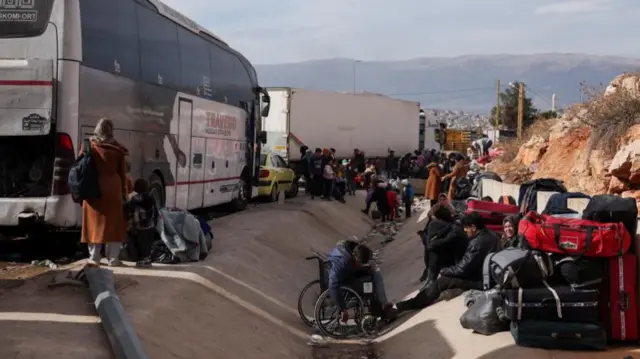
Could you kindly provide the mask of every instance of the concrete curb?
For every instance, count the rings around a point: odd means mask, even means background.
[[[114,353],[116,359],[149,359],[134,329],[130,324],[120,300],[115,291],[113,276],[112,272],[104,269],[96,268],[85,268],[85,273],[94,303]]]

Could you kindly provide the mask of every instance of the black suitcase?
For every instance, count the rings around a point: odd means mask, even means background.
[[[607,344],[607,339],[606,332],[603,327],[597,324],[585,323],[561,322],[539,321],[524,321],[520,322],[512,322],[510,331],[517,345],[529,347],[545,349],[576,350],[606,350]]]
[[[528,320],[561,321],[589,323],[599,322],[599,316],[600,312],[598,307],[599,293],[597,290],[575,290],[568,286],[556,286],[552,287],[548,285],[540,288],[530,288],[505,290],[505,295],[504,304],[506,317],[513,321]]]

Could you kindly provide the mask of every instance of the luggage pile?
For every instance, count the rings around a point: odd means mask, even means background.
[[[465,215],[475,211],[479,213],[483,218],[488,229],[500,234],[501,234],[504,220],[508,217],[518,215],[519,211],[519,207],[516,205],[498,203],[473,199],[469,199],[466,203],[467,206],[465,210]]]
[[[632,250],[632,238],[635,234],[638,213],[635,200],[605,195],[593,197],[579,218],[538,213],[532,210],[526,213],[519,222],[518,231],[524,248],[510,248],[488,255],[483,265],[484,290],[488,293],[500,292],[499,310],[510,323],[510,331],[518,345],[547,349],[586,350],[605,350],[608,344],[624,342],[635,342],[639,340],[637,304],[637,259]]]

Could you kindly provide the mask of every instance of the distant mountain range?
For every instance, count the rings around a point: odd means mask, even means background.
[[[581,100],[580,82],[585,82],[592,87],[607,84],[620,73],[640,71],[640,59],[596,56],[580,54],[535,54],[531,55],[474,55],[451,58],[423,58],[401,61],[383,61],[379,62],[357,61],[350,59],[332,59],[283,64],[263,65],[255,66],[262,86],[287,86],[332,91],[353,92],[355,68],[355,90],[379,93],[402,99],[420,102],[422,107],[434,109],[460,110],[487,116],[496,100],[496,80],[500,79],[503,90],[510,82],[523,81],[529,90],[527,95],[533,98],[535,105],[542,110],[550,109],[552,94],[556,93],[556,107],[563,107]]]

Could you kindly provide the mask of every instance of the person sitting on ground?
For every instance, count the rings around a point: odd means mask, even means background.
[[[343,286],[352,288],[357,291],[361,284],[362,280],[372,280],[374,293],[379,306],[378,308],[372,308],[378,311],[379,316],[384,317],[387,312],[390,312],[391,306],[387,300],[386,294],[382,277],[379,271],[369,264],[372,258],[372,252],[370,248],[365,245],[349,240],[338,242],[337,246],[331,251],[327,258],[331,266],[329,272],[329,281],[328,285],[330,297],[336,304],[341,312],[341,321],[346,323],[349,319],[349,314],[341,288]]]
[[[129,244],[133,245],[133,256],[137,263],[136,265],[140,267],[150,266],[151,262],[149,258],[152,244],[155,240],[156,226],[159,216],[158,210],[154,199],[149,193],[149,183],[144,179],[137,179],[134,184],[134,190],[126,204],[127,212],[130,225],[128,234],[130,239]]]
[[[501,238],[501,244],[502,248],[521,248],[521,244],[520,239],[518,236],[518,220],[517,216],[509,216],[504,219],[503,224],[503,234]]]
[[[438,274],[442,268],[453,265],[459,261],[463,256],[467,247],[468,240],[462,227],[455,223],[453,215],[447,207],[441,206],[434,212],[434,218],[429,224],[426,232],[425,245],[425,250],[428,254],[428,259],[427,274],[423,280],[427,281],[425,285],[436,280]]]
[[[446,267],[441,270],[437,279],[430,283],[415,296],[407,300],[399,302],[393,307],[392,315],[407,311],[422,309],[434,303],[443,291],[453,289],[471,290],[470,289],[482,290],[482,265],[486,256],[492,252],[496,252],[499,248],[499,238],[492,232],[487,229],[480,214],[476,212],[472,212],[463,218],[462,224],[465,232],[469,239],[466,250],[461,260],[454,265]]]

